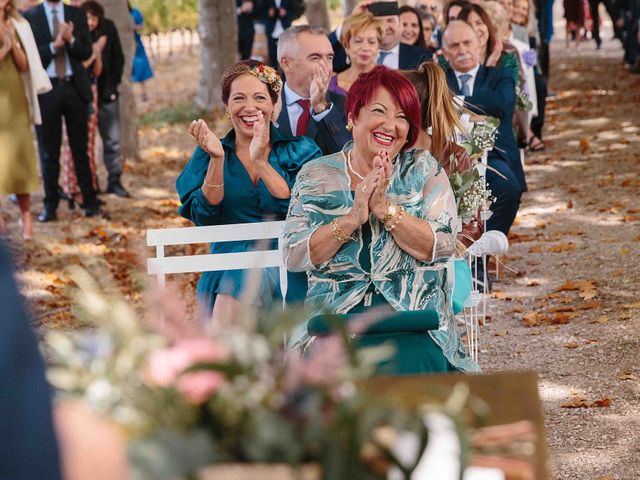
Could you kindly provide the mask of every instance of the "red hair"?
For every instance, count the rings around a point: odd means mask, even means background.
[[[414,145],[418,137],[421,120],[420,104],[416,90],[412,83],[401,74],[384,66],[380,65],[375,67],[369,72],[360,74],[349,90],[345,102],[345,111],[347,115],[351,114],[352,118],[356,118],[363,107],[369,103],[378,89],[383,88],[388,91],[395,101],[397,105],[405,114],[409,125],[407,141],[404,148],[409,148]]]

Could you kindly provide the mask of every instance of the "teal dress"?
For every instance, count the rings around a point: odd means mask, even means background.
[[[423,373],[455,369],[466,372],[478,371],[479,367],[467,354],[458,334],[447,286],[447,261],[454,252],[458,220],[455,199],[445,171],[427,151],[415,149],[404,150],[394,161],[386,198],[393,203],[403,206],[408,214],[426,221],[434,236],[434,243],[431,258],[427,261],[418,260],[401,249],[392,236],[375,217],[370,217],[369,225],[354,232],[356,239],[345,243],[332,258],[318,265],[312,263],[309,240],[316,229],[349,212],[353,205],[351,183],[346,163],[347,152],[353,147],[350,141],[341,152],[313,160],[302,167],[293,190],[284,233],[285,262],[290,271],[307,271],[308,287],[306,302],[312,314],[309,321],[302,322],[290,337],[290,346],[305,348],[322,328],[313,321],[327,314],[349,321],[351,316],[371,306],[384,305],[388,311],[385,319],[369,327],[359,342],[382,342],[382,334],[395,338],[396,354],[388,366],[381,365],[378,373]]]
[[[210,205],[201,189],[210,160],[209,155],[198,146],[176,182],[176,187],[181,203],[178,213],[198,226],[252,223],[268,220],[284,220],[290,201],[273,197],[261,179],[254,187],[248,173],[235,153],[235,131],[231,130],[221,141],[225,154],[223,175],[224,183],[224,199],[219,205]],[[297,173],[306,162],[322,155],[314,141],[306,137],[285,137],[272,126],[270,131],[271,145],[268,163],[287,181],[289,187],[293,188]],[[217,294],[226,294],[238,299],[242,294],[249,270],[230,270],[222,272],[204,272],[198,284],[197,291],[198,300],[207,311],[212,311]],[[264,307],[270,305],[279,291],[278,269],[270,268],[262,271],[261,289],[257,302]],[[306,291],[306,275],[292,274],[288,279],[287,302],[303,301]],[[251,241],[212,243],[210,253],[221,253],[244,252],[255,249],[255,242]]]

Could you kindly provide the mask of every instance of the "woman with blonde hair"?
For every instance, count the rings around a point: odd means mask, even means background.
[[[344,46],[347,57],[350,62],[350,66],[330,79],[329,90],[344,96],[361,73],[370,72],[375,66],[379,48],[383,33],[382,23],[369,12],[354,13],[346,19],[342,26],[340,38],[340,43]]]
[[[22,234],[23,240],[30,240],[34,237],[30,209],[30,193],[39,190],[39,178],[35,152],[33,131],[31,125],[41,121],[37,95],[51,89],[51,85],[46,78],[29,24],[18,13],[14,0],[0,0],[0,86],[0,149],[0,195],[16,194],[21,214]],[[8,235],[3,216],[0,211],[0,235]]]

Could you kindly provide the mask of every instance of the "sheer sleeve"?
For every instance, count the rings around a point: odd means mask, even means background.
[[[428,161],[429,168],[432,173],[428,177],[423,192],[423,197],[426,204],[425,219],[431,228],[434,236],[434,241],[431,262],[445,260],[452,256],[455,250],[458,221],[456,201],[445,170],[433,157],[429,156]]]
[[[314,268],[310,256],[310,239],[317,226],[312,226],[309,220],[308,213],[305,207],[304,199],[309,188],[312,184],[313,178],[309,171],[308,164],[300,171],[292,192],[291,199],[284,229],[284,260],[288,270],[295,272],[310,270]]]

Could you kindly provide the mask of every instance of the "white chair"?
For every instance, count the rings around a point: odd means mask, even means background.
[[[279,268],[280,288],[284,307],[287,288],[287,271],[284,263],[282,234],[283,234],[284,221],[266,222],[210,226],[147,230],[147,245],[156,248],[156,257],[147,259],[148,274],[157,276],[158,288],[164,290],[166,275],[171,274],[275,267]],[[165,256],[165,246],[236,241],[270,240],[277,239],[276,249],[231,253]]]

